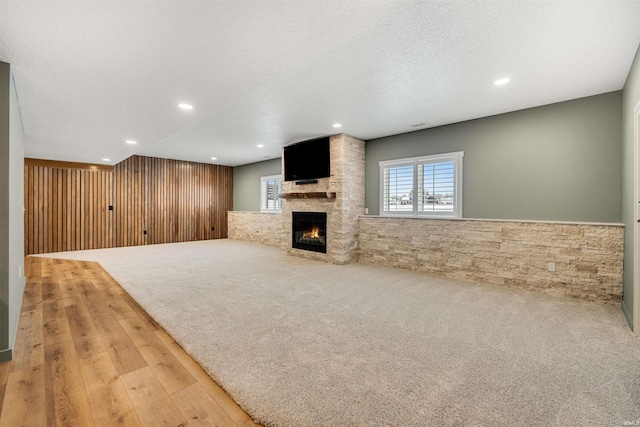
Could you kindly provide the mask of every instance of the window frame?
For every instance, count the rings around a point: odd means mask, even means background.
[[[448,219],[455,218],[462,218],[462,201],[463,163],[464,151],[455,152],[390,160],[379,161],[379,192],[379,215],[390,217],[419,217]],[[418,193],[418,170],[420,166],[427,164],[445,163],[443,162],[452,162],[454,165],[454,186],[453,211],[444,213],[441,211],[418,211]],[[385,188],[384,177],[384,170],[391,167],[402,167],[405,166],[413,166],[413,190],[414,198],[412,211],[386,211],[384,204],[384,192]]]
[[[274,174],[276,175],[260,176],[260,213],[281,213],[282,209],[282,201],[280,198],[279,202],[280,208],[269,209],[265,207],[267,204],[263,198],[263,195],[266,196],[266,187],[264,192],[263,187],[271,180],[279,180],[280,182],[279,186],[282,191],[283,178],[282,180],[282,174]]]

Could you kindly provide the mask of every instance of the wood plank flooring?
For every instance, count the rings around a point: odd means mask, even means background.
[[[0,364],[0,426],[135,426],[223,426],[240,427],[257,426],[251,419],[202,369],[97,263],[26,257],[25,264],[27,279],[13,361]]]

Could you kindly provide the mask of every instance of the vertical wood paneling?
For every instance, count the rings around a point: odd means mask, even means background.
[[[123,246],[191,241],[226,237],[226,211],[232,209],[232,168],[222,166],[138,156],[134,156],[118,164],[114,168],[115,185],[119,190],[114,193],[116,214],[116,239],[115,246]],[[213,175],[221,176],[219,180],[214,182],[208,178]]]
[[[113,180],[113,172],[102,170],[93,171],[35,165],[27,163],[25,167],[25,254],[32,254],[84,249],[90,249],[107,247],[110,218],[108,214],[109,185]]]
[[[231,167],[138,156],[132,156],[111,169],[75,168],[71,162],[58,166],[28,159],[25,163],[25,254],[34,254],[50,252],[201,240],[227,237],[227,211],[232,209],[232,187],[233,171]]]

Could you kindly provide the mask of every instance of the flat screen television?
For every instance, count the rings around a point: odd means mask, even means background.
[[[327,136],[294,144],[284,148],[284,174],[285,181],[311,180],[330,176],[330,137]]]

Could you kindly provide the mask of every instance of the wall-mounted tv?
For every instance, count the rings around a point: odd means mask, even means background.
[[[284,175],[285,181],[311,180],[330,176],[330,137],[327,136],[297,143],[284,148]]]

